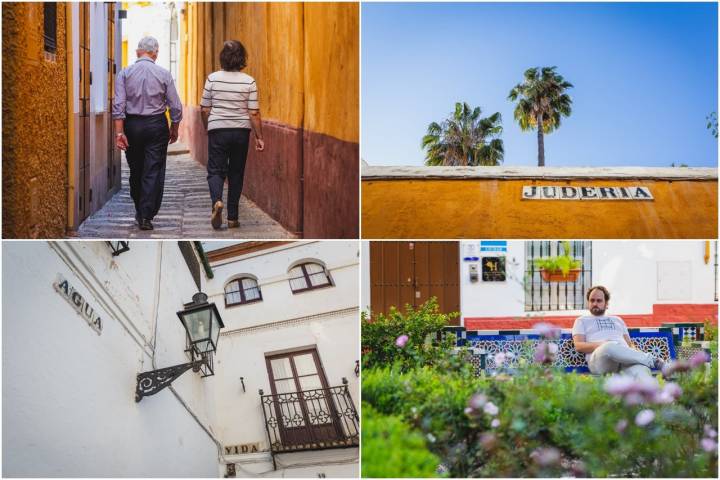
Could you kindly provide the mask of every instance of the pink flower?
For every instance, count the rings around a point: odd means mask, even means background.
[[[621,396],[634,390],[634,384],[635,382],[633,378],[627,375],[613,375],[606,380],[604,386],[605,391],[610,394],[616,396]]]
[[[556,449],[552,447],[542,447],[534,450],[530,455],[535,463],[542,467],[547,467],[556,464],[560,461],[560,452]]]
[[[679,373],[687,371],[691,369],[690,362],[683,360],[676,360],[678,361],[666,363],[663,367],[662,372],[663,376],[667,378],[671,376],[675,373]]]
[[[717,430],[713,429],[711,425],[704,425],[704,435],[710,438],[717,438]]]
[[[534,361],[538,363],[552,363],[555,356],[550,346],[555,344],[549,344],[543,341],[538,343],[535,350],[533,357]],[[555,345],[555,352],[557,352],[557,345]]]
[[[406,344],[408,342],[409,338],[407,335],[403,334],[403,335],[398,336],[395,342],[396,346],[400,348],[403,348]]]
[[[486,450],[490,450],[494,448],[496,444],[496,436],[492,433],[482,433],[479,440],[482,447]]]
[[[615,431],[618,433],[623,433],[627,427],[629,422],[625,419],[620,419],[622,420],[618,421],[615,427]]]
[[[491,416],[494,416],[498,414],[499,410],[499,409],[496,405],[491,402],[489,402],[484,405],[483,409],[485,413]]]
[[[703,349],[693,355],[689,360],[689,364],[692,369],[696,368],[710,361],[710,357]]]
[[[645,426],[649,424],[654,420],[655,416],[654,410],[647,409],[642,410],[636,415],[635,420],[636,425],[641,426]]]
[[[624,399],[625,405],[630,406],[639,405],[645,402],[645,397],[637,392],[632,392],[625,395]]]
[[[661,390],[654,395],[653,402],[660,404],[669,404],[671,403],[681,396],[682,392],[681,388],[678,384],[670,382],[666,384]]]
[[[557,354],[558,350],[558,346],[556,343],[552,343],[552,342],[547,345],[548,351],[551,355],[553,355]]]
[[[481,393],[476,393],[469,400],[468,404],[471,409],[477,410],[483,407],[487,402],[487,396]]]
[[[533,326],[533,329],[537,331],[541,336],[547,339],[559,339],[561,335],[561,329],[554,325],[547,323],[538,323]]]
[[[497,366],[501,366],[506,360],[507,358],[506,354],[502,352],[498,352],[494,357],[494,360]]]
[[[500,426],[500,420],[496,418],[497,419],[493,419],[490,425],[491,425],[492,428],[496,428]]]
[[[715,452],[717,449],[717,443],[715,440],[708,438],[703,438],[701,441],[701,446],[704,451],[709,452]]]

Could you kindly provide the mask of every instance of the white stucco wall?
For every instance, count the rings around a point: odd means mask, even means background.
[[[371,297],[370,262],[370,241],[361,241],[361,307],[362,311],[369,312],[370,310]]]
[[[224,446],[260,443],[262,452],[255,454],[238,455],[226,454],[224,460],[237,464],[237,476],[263,476],[316,477],[320,474],[330,477],[358,477],[358,448],[282,454],[278,456],[278,471],[273,470],[258,389],[270,394],[270,383],[265,362],[265,355],[305,347],[316,347],[330,387],[342,385],[342,378],[346,377],[354,405],[359,409],[359,380],[354,374],[355,361],[359,359],[359,281],[359,242],[333,242],[299,242],[212,264],[215,278],[207,282],[206,290],[218,307],[226,327],[225,332],[221,337],[216,358],[216,375],[219,379],[216,399],[220,437]],[[325,264],[333,280],[334,286],[296,294],[292,293],[287,279],[290,266],[303,259],[313,259]],[[257,278],[264,301],[224,308],[224,287],[228,280],[243,274],[249,274]],[[245,392],[239,378],[244,380]]]
[[[714,303],[714,259],[715,245],[711,244],[711,257],[707,265],[704,260],[705,241],[592,241],[592,283],[606,286],[612,295],[609,312],[629,314],[651,313],[653,304],[668,303],[694,303],[701,304]],[[463,241],[460,246],[461,298],[462,317],[525,316],[529,313],[524,310],[525,293],[523,283],[525,257],[523,241],[508,241],[506,258],[507,282],[470,282],[468,262],[462,261],[466,246],[477,241]],[[552,314],[573,315],[582,313],[582,310],[553,311]],[[658,265],[668,269],[669,274],[661,279],[658,273]],[[669,289],[675,295],[658,294]],[[677,276],[683,270],[688,273],[687,277]]]
[[[175,242],[131,242],[131,250],[113,258],[106,242],[77,242],[5,242],[3,246],[2,344],[3,476],[68,477],[138,476],[143,477],[216,477],[218,468],[218,448],[206,431],[216,431],[214,407],[216,376],[203,379],[190,371],[172,383],[178,397],[168,388],[137,403],[134,399],[137,373],[186,362],[184,331],[175,313],[197,290]],[[104,323],[99,336],[53,287],[58,273],[65,277],[100,315]]]
[[[154,3],[147,5],[134,5],[130,2],[127,12],[127,19],[123,20],[123,37],[128,39],[128,60],[129,64],[135,63],[137,57],[135,52],[139,41],[145,36],[152,36],[158,40],[159,46],[158,58],[155,63],[169,70],[170,51],[169,47],[170,37],[170,9],[166,3]]]

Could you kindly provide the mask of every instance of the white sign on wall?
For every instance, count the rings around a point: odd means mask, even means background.
[[[583,186],[579,187],[569,186],[523,186],[522,195],[522,199],[531,200],[630,200],[653,201],[654,199],[649,188],[640,186],[620,187],[599,187]]]
[[[58,274],[57,280],[53,285],[56,291],[71,304],[78,313],[99,336],[102,330],[102,320],[93,307],[84,299],[80,293],[76,291],[62,275]]]

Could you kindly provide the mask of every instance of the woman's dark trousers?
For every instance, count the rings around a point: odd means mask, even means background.
[[[127,115],[124,124],[124,128],[129,144],[126,152],[126,156],[130,169],[129,183],[131,196],[134,202],[136,211],[142,218],[152,220],[159,211],[163,196],[169,135],[169,129],[167,120],[164,114],[148,116]]]
[[[227,220],[237,220],[240,197],[242,192],[244,172],[249,146],[250,129],[244,128],[235,128],[231,129],[216,129],[208,131],[208,151],[207,178],[213,206],[218,200],[222,200],[224,181],[228,179]]]

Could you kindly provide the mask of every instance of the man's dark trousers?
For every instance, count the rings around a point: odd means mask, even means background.
[[[169,128],[165,114],[148,116],[127,115],[124,126],[126,136],[129,144],[126,155],[130,169],[130,176],[129,180],[131,196],[134,202],[136,211],[143,218],[152,220],[159,211],[163,195],[169,134]]]
[[[237,220],[240,196],[242,191],[245,166],[248,152],[250,129],[244,128],[232,128],[230,129],[213,129],[208,132],[208,153],[207,178],[209,186],[212,204],[222,199],[222,195],[225,178],[228,177],[227,220]]]

